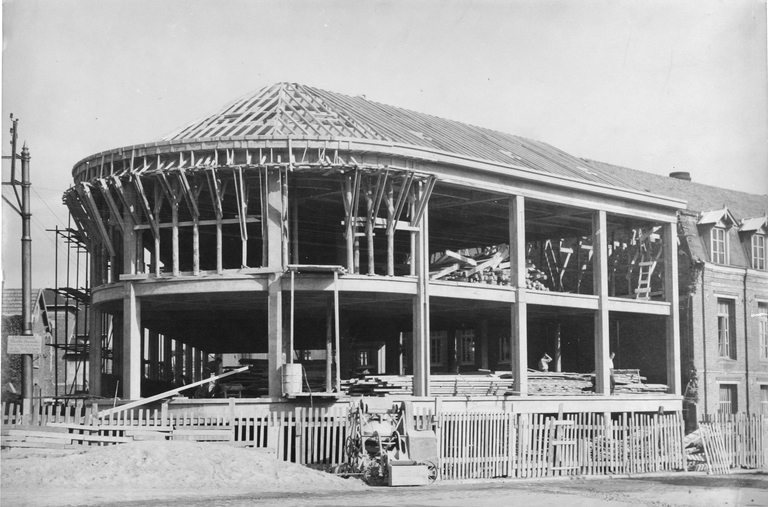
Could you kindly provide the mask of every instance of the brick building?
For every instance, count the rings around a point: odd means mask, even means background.
[[[632,184],[687,201],[687,209],[678,212],[680,313],[681,331],[681,367],[690,416],[721,413],[768,413],[768,276],[765,245],[768,232],[768,196],[751,194],[693,182],[687,173],[673,173],[667,177],[601,163],[591,162],[594,166]]]

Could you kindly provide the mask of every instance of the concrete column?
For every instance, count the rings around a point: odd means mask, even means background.
[[[88,376],[89,378],[89,394],[92,396],[102,396],[101,368],[102,358],[102,313],[98,306],[91,303],[88,316],[89,350]],[[101,273],[103,256],[94,253],[90,258],[91,266],[91,273]],[[95,280],[91,279],[91,286],[94,287],[105,282],[100,277]]]
[[[516,302],[512,306],[511,315],[512,319],[510,352],[511,356],[511,369],[514,381],[513,390],[521,396],[526,396],[528,392],[527,357],[527,313],[526,292],[527,262],[525,250],[525,206],[524,197],[519,195],[510,198],[509,211],[510,264],[511,282],[516,291]]]
[[[594,337],[595,345],[594,349],[596,384],[596,393],[605,395],[610,394],[610,380],[607,362],[610,351],[609,334],[608,289],[607,223],[606,211],[594,211],[592,225],[593,249],[593,284],[595,292],[598,297],[598,308],[594,318]]]
[[[664,283],[665,301],[670,303],[670,314],[666,319],[666,342],[667,376],[668,394],[682,395],[680,337],[680,323],[678,277],[677,235],[675,223],[664,224],[662,233],[664,268]]]
[[[285,359],[283,340],[282,275],[284,257],[283,252],[283,192],[279,170],[267,170],[267,213],[266,219],[267,267],[274,269],[279,272],[269,275],[268,285],[268,390],[270,397],[282,397],[282,369]]]
[[[141,351],[142,333],[140,311],[140,300],[136,295],[133,282],[125,282],[124,289],[123,309],[122,362],[123,386],[123,398],[130,399],[139,399],[141,395]]]
[[[417,293],[414,299],[413,314],[413,395],[418,396],[429,396],[429,387],[430,365],[429,361],[430,331],[430,317],[429,294],[428,290],[429,280],[428,211],[426,204],[422,215],[421,224],[410,224],[419,227],[419,231],[414,234],[413,264],[417,278]],[[423,193],[423,187],[418,190]]]

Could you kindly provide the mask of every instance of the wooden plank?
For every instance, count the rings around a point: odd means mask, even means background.
[[[93,442],[121,443],[133,442],[133,438],[114,436],[106,436],[86,434],[69,434],[68,436],[72,441]]]

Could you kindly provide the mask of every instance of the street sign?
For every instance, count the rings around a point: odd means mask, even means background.
[[[40,335],[9,335],[7,338],[7,347],[6,352],[9,354],[42,354],[42,340]]]

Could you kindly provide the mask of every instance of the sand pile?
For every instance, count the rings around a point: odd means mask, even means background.
[[[67,490],[71,493],[89,491],[120,490],[126,495],[121,498],[132,497],[139,491],[144,496],[153,492],[184,491],[189,493],[205,491],[252,492],[297,492],[365,489],[359,480],[349,480],[294,464],[279,461],[253,449],[232,447],[223,444],[162,441],[132,443],[102,447],[75,454],[62,454],[52,450],[45,453],[33,452],[3,451],[1,479],[3,501],[12,497],[21,501],[28,495],[35,495],[39,499],[48,492]],[[65,502],[49,502],[48,505],[69,505]],[[30,500],[29,505],[41,505]]]

